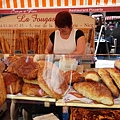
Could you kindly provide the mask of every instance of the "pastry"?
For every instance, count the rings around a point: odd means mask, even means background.
[[[81,76],[80,72],[79,74],[76,70],[68,70],[70,71],[66,71],[64,74],[65,80],[68,82],[66,83],[70,83],[71,80],[71,83],[79,82],[84,80],[85,79]]]
[[[13,73],[3,72],[2,75],[4,80],[7,93],[8,94],[16,94],[22,91],[23,81],[20,77],[17,77],[19,76]]]
[[[114,68],[108,68],[107,70],[110,74],[110,75],[116,84],[119,89],[120,89],[120,74],[118,70]]]
[[[73,88],[78,92],[87,98],[94,100],[100,103],[102,103],[106,105],[112,105],[114,104],[112,95],[111,94],[111,93],[107,87],[101,83],[92,81],[87,81],[89,82],[83,82],[75,83],[73,84]]]
[[[0,108],[5,101],[7,96],[4,80],[2,74],[0,72]]]
[[[34,61],[33,62],[33,57],[31,56],[21,56],[21,57],[8,66],[7,71],[10,72],[17,74],[18,76],[23,78],[31,80],[29,79],[33,80],[31,79],[36,79],[37,77],[38,67],[38,63]]]
[[[104,83],[109,89],[112,93],[114,97],[119,97],[119,93],[118,89],[113,82],[112,78],[111,78],[109,73],[103,68],[99,68],[98,70],[98,74],[99,74],[101,78]]]
[[[36,96],[41,97],[47,95],[39,86],[39,85],[32,84],[26,83],[24,83],[22,89],[22,93],[23,95],[32,96]]]
[[[100,78],[99,74],[95,71],[89,71],[85,73],[84,72],[84,76],[85,80],[90,80],[94,81],[99,82],[101,78]]]
[[[51,62],[43,61],[41,60],[37,63],[39,63],[38,76],[38,83],[39,85],[47,94],[56,99],[58,99],[62,97],[68,88],[68,86],[67,82],[64,78],[63,72],[64,74],[64,72],[59,69],[56,65]]]

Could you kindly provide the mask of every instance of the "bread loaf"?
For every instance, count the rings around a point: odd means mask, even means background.
[[[110,75],[116,84],[119,89],[120,89],[120,74],[118,70],[114,68],[108,68],[107,70],[110,74]]]
[[[43,61],[42,60],[37,63],[39,63],[38,76],[38,83],[41,88],[49,95],[54,98],[58,99],[62,97],[67,89],[68,89],[68,85],[65,79],[64,78],[63,71],[60,70],[56,65],[51,62]]]
[[[6,90],[8,95],[9,94],[16,94],[22,91],[23,81],[20,77],[17,77],[19,76],[13,73],[4,72],[2,73],[5,84]]]
[[[38,63],[34,61],[33,62],[33,57],[31,56],[20,56],[22,57],[18,57],[20,58],[18,59],[8,66],[7,71],[10,72],[17,74],[18,76],[23,78],[27,79],[31,80],[29,79],[33,80],[31,79],[36,79],[37,77],[38,67]]]
[[[0,72],[0,108],[4,102],[5,102],[7,94],[6,92],[4,80],[2,74]]]
[[[70,116],[70,120],[120,120],[120,110],[118,109],[107,109],[103,108],[105,109],[99,108],[91,108],[93,109],[87,108],[83,108],[77,107],[79,108],[75,107],[70,107],[70,114],[71,112]]]
[[[120,59],[116,59],[118,60],[115,60],[114,65],[116,68],[120,70]]]
[[[32,84],[26,83],[24,83],[22,89],[22,93],[23,95],[32,96],[36,96],[41,97],[47,95],[39,86],[39,85]]]
[[[112,78],[111,78],[109,73],[103,68],[99,68],[98,71],[98,73],[102,79],[102,80],[112,93],[114,97],[118,97],[119,96],[119,92],[117,88],[113,82]]]
[[[84,76],[83,78],[80,73],[79,73],[75,70],[68,70],[70,71],[66,71],[64,74],[65,80],[68,82],[66,83],[70,83],[71,80],[71,83],[79,82],[84,80]]]
[[[101,83],[92,81],[87,81],[89,82],[85,82],[75,83],[73,84],[73,88],[77,91],[84,96],[88,98],[96,101],[100,103],[102,103],[108,105],[113,105],[114,101],[113,103],[113,98],[110,91],[109,90],[106,86]]]
[[[90,80],[94,81],[99,82],[101,78],[100,77],[96,71],[89,71],[85,73],[84,76],[85,80]]]

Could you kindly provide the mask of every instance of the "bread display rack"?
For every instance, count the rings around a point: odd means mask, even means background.
[[[6,53],[11,54],[17,53],[16,52],[25,54],[29,53],[29,51],[36,54],[43,54],[46,47],[49,39],[49,35],[56,29],[54,28],[45,28],[47,29],[43,28],[37,29],[33,28],[32,30],[32,28],[28,29],[30,28],[18,29],[12,29],[14,28],[10,29],[11,28],[7,29],[0,29],[0,47],[1,53],[6,54]],[[90,42],[91,43],[91,47],[95,48],[94,47],[94,32],[93,28],[78,28],[81,29],[83,31],[85,36],[86,42]]]

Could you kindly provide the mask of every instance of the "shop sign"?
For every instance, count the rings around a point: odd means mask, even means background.
[[[47,14],[40,13],[42,14],[38,13],[31,13],[29,14],[23,14],[7,15],[5,16],[0,18],[0,28],[55,28],[55,26],[54,22],[56,13],[52,14],[54,13],[45,13]],[[94,18],[91,18],[93,17],[77,14],[72,14],[73,22],[73,26],[76,28],[89,28],[93,27],[94,29],[95,23]]]

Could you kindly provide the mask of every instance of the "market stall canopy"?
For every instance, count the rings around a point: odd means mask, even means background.
[[[46,7],[44,8],[48,7],[46,8],[62,7],[79,7],[81,6],[82,8],[82,5],[119,5],[119,0],[0,0],[0,8],[13,8],[11,9],[16,8],[39,8],[44,7],[42,8]]]

